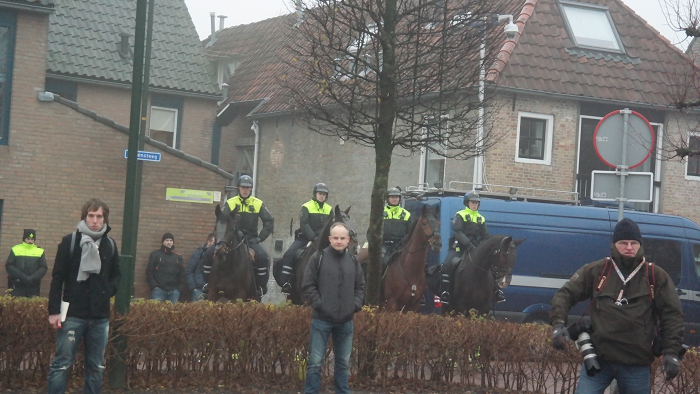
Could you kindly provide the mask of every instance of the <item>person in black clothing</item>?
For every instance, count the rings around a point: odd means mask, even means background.
[[[329,336],[333,336],[335,362],[334,373],[335,393],[349,393],[348,381],[349,377],[349,363],[352,347],[354,314],[362,309],[365,292],[365,283],[362,268],[356,259],[346,250],[350,239],[348,227],[342,223],[334,223],[330,230],[330,246],[313,254],[306,267],[302,284],[302,289],[313,309],[310,337],[309,357],[305,385],[305,393],[318,393],[320,388],[321,369]]]
[[[108,223],[109,207],[100,199],[91,199],[83,206],[76,232],[64,236],[58,248],[53,269],[48,303],[49,323],[56,332],[56,352],[48,376],[48,394],[65,393],[68,374],[80,342],[84,342],[85,366],[84,393],[100,393],[105,363],[104,355],[109,333],[110,299],[117,291],[120,279],[119,254],[114,240],[107,236],[110,230]],[[63,321],[62,312],[65,308],[64,304],[68,307]]]
[[[184,289],[186,283],[184,262],[181,255],[174,251],[174,236],[170,233],[165,233],[162,238],[162,245],[160,249],[151,252],[146,272],[147,280],[152,291],[152,295],[151,299],[161,301],[171,301],[174,305],[178,301],[180,294]]]
[[[188,262],[186,270],[186,276],[188,285],[192,292],[191,297],[191,301],[199,301],[204,299],[203,289],[206,283],[203,277],[203,266],[200,262],[203,253],[211,246],[215,244],[215,236],[212,232],[207,238],[206,243],[197,248],[192,254]]]

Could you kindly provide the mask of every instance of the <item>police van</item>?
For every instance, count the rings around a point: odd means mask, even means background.
[[[517,322],[549,322],[548,314],[552,298],[557,290],[582,266],[610,255],[611,236],[618,219],[618,209],[579,206],[577,198],[544,198],[513,193],[512,187],[509,192],[499,193],[479,191],[481,198],[480,213],[485,217],[490,235],[505,234],[517,239],[527,239],[517,249],[517,258],[510,286],[503,290],[507,301],[495,304],[494,317]],[[692,346],[700,346],[700,226],[689,219],[677,216],[634,211],[624,211],[624,216],[634,220],[640,227],[646,259],[663,268],[672,278],[682,303],[685,322],[685,343]],[[447,255],[448,241],[452,234],[451,222],[457,211],[464,209],[463,200],[464,190],[408,187],[404,201],[405,209],[418,216],[423,205],[439,205],[443,248],[439,254],[430,252],[427,266],[441,263]],[[588,302],[581,302],[572,309],[569,324],[575,322],[585,311]],[[435,312],[430,305],[424,312]]]

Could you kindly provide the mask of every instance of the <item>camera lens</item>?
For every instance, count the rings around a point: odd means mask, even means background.
[[[584,362],[584,366],[588,375],[588,376],[592,376],[596,373],[602,371],[596,355],[590,336],[587,332],[581,332],[576,340],[576,344],[580,351],[582,355]]]

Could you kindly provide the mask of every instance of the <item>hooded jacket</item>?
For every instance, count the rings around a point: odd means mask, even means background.
[[[589,309],[592,331],[591,336],[594,348],[600,360],[638,366],[650,365],[654,360],[652,345],[655,329],[650,292],[648,283],[653,283],[651,277],[647,283],[647,270],[644,265],[625,286],[613,266],[607,280],[599,295],[594,296],[593,292],[604,269],[606,258],[586,265],[579,269],[561,289],[554,296],[550,313],[551,324],[565,323],[570,309],[578,302],[591,299]],[[681,349],[684,328],[681,304],[672,280],[661,267],[654,265],[655,285],[655,301],[660,320],[660,327],[663,337],[663,353],[677,355]],[[612,258],[627,278],[643,260],[643,250],[641,246],[635,258],[623,258],[612,244]],[[622,297],[627,300],[621,305],[614,304],[624,287]]]
[[[313,309],[312,318],[338,323],[344,323],[353,319],[355,313],[362,309],[365,292],[365,283],[362,269],[357,260],[346,249],[341,253],[330,246],[313,254],[307,264],[302,283],[302,290]]]

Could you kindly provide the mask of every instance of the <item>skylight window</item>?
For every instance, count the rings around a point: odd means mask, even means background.
[[[605,50],[622,52],[622,46],[616,33],[616,30],[613,22],[606,7],[592,7],[580,6],[579,3],[567,3],[561,2],[560,5],[567,23],[571,37],[576,46],[588,47]]]

